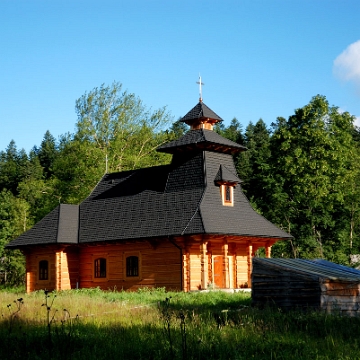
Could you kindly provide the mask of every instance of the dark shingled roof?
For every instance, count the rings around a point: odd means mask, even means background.
[[[228,139],[224,138],[215,132],[211,130],[202,129],[190,130],[183,136],[179,139],[170,142],[159,147],[156,151],[169,153],[173,154],[177,152],[185,151],[189,151],[197,149],[216,151],[223,153],[229,153],[233,154],[242,151],[247,150],[247,148]]]
[[[234,206],[223,206],[217,181],[225,181],[237,183],[241,181],[237,176],[232,154],[236,152],[246,150],[243,146],[222,137],[214,131],[201,129],[188,131],[183,137],[158,148],[157,150],[174,154],[171,165],[157,166],[136,170],[107,174],[103,177],[88,198],[79,205],[60,205],[31,229],[6,246],[12,248],[28,245],[63,243],[84,243],[118,241],[169,236],[204,234],[217,234],[247,236],[259,238],[287,239],[292,237],[274,225],[253,210],[238,184],[234,189]],[[221,119],[201,102],[182,119],[188,119],[201,116]]]
[[[234,207],[223,206],[218,186],[215,185],[214,180],[221,164],[224,168],[228,169],[227,174],[236,172],[231,155],[209,152],[205,151],[183,158],[182,162],[175,165],[161,166],[105,175],[93,192],[80,206],[80,221],[81,225],[79,239],[80,243],[157,237],[197,234],[227,234],[265,237],[290,238],[288,234],[279,229],[254,211],[238,185],[234,190]],[[206,176],[203,175],[206,168]]]
[[[224,120],[214,112],[207,106],[202,102],[199,102],[196,106],[189,111],[184,117],[179,120],[185,122],[186,122],[197,119],[206,118],[217,120],[217,122],[222,121]]]
[[[79,205],[73,205],[61,204],[52,211],[36,224],[32,228],[9,243],[6,247],[9,248],[15,248],[24,245],[32,245],[64,243],[77,244],[78,242],[79,216]]]
[[[291,238],[291,236],[275,226],[253,210],[249,202],[243,194],[239,185],[234,190],[234,207],[223,206],[219,190],[214,181],[219,171],[220,166],[225,169],[228,175],[236,172],[231,155],[207,151],[200,151],[178,157],[173,164],[117,173],[108,174],[103,177],[89,197],[80,206],[79,221],[79,242],[84,243],[184,235],[199,234],[221,234],[284,239]],[[25,245],[46,244],[62,242],[74,244],[76,236],[74,229],[77,219],[75,205],[60,205],[30,230],[8,245],[14,247]],[[64,233],[69,230],[69,237]],[[69,211],[75,212],[73,217]],[[60,227],[64,231],[59,234]]]

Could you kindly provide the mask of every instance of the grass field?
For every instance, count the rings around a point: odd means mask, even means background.
[[[205,359],[360,359],[360,318],[352,318],[316,313],[303,313],[295,311],[284,313],[278,309],[252,309],[250,295],[245,293],[227,293],[216,291],[205,293],[183,293],[167,292],[163,289],[151,290],[147,289],[134,293],[88,289],[52,293],[36,292],[27,295],[20,291],[0,290],[0,309],[1,313],[0,334],[0,359]]]

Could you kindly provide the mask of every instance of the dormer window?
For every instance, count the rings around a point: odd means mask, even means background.
[[[234,204],[234,200],[233,202],[234,197],[233,195],[234,185],[230,184],[223,184],[220,186],[220,190],[222,199],[222,204],[225,206],[233,206]]]
[[[220,165],[219,169],[214,179],[215,185],[220,187],[220,192],[222,200],[222,205],[227,206],[234,206],[234,189],[241,180],[231,171],[223,165]]]

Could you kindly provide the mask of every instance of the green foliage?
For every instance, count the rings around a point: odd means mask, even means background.
[[[154,151],[158,146],[172,139],[173,134],[165,130],[171,118],[165,107],[155,110],[147,109],[135,95],[122,90],[122,84],[114,82],[111,86],[103,85],[81,96],[76,102],[76,112],[78,119],[76,125],[77,131],[73,134],[63,134],[58,143],[48,130],[39,147],[33,147],[28,156],[24,150],[18,151],[13,140],[5,151],[0,152],[0,282],[11,283],[22,283],[24,274],[24,260],[19,251],[4,250],[4,246],[40,220],[60,203],[78,204],[88,196],[105,172],[120,171],[167,163],[170,161],[170,155]]]
[[[222,136],[242,145],[244,144],[244,137],[242,133],[242,126],[239,121],[235,118],[234,117],[231,121],[230,125],[227,127],[221,122],[216,124],[214,128],[214,132],[215,131]]]
[[[270,131],[261,119],[255,124],[250,122],[242,136],[241,127],[234,122],[229,126],[217,125],[216,129],[221,135],[245,145],[248,150],[242,153],[235,159],[239,177],[243,180],[242,187],[256,211],[294,236],[293,240],[276,244],[273,248],[273,256],[313,258],[321,257],[339,263],[349,265],[349,254],[360,252],[360,157],[360,140],[359,129],[353,126],[354,118],[347,112],[341,113],[337,107],[329,105],[325,97],[319,95],[311,99],[310,103],[299,109],[288,120],[279,117]]]
[[[328,257],[327,248],[327,243],[339,237],[334,232],[337,220],[334,214],[338,208],[343,206],[348,188],[348,182],[354,174],[353,162],[355,153],[355,145],[351,134],[353,118],[347,113],[340,114],[336,107],[330,107],[324,96],[316,96],[304,107],[295,111],[295,115],[290,116],[287,122],[280,117],[274,127],[274,133],[271,139],[271,157],[270,161],[271,171],[274,181],[268,185],[267,190],[272,197],[271,205],[275,207],[276,211],[272,218],[295,236],[293,244],[293,257]]]
[[[153,111],[148,110],[135,95],[122,90],[122,84],[114,83],[110,86],[103,85],[85,94],[76,101],[76,111],[78,118],[77,125],[77,131],[74,135],[68,134],[61,138],[59,146],[59,155],[53,160],[52,171],[55,178],[54,186],[55,192],[62,202],[71,203],[79,203],[88,195],[105,172],[121,171],[139,168],[166,163],[170,160],[169,155],[155,152],[156,148],[169,139],[169,135],[163,130],[170,120],[170,114],[163,108]]]
[[[250,295],[239,293],[231,294],[217,291],[206,293],[192,293],[182,294],[174,292],[163,294],[160,300],[154,299],[152,303],[133,301],[134,296],[142,297],[141,293],[119,293],[120,298],[108,303],[99,291],[96,297],[73,291],[60,292],[51,306],[51,317],[41,306],[44,293],[17,295],[0,292],[0,307],[2,314],[0,325],[0,358],[5,359],[68,359],[107,359],[111,358],[130,359],[307,359],[357,359],[360,348],[358,340],[360,323],[359,317],[345,317],[317,312],[299,312],[295,310],[284,313],[279,309],[270,308],[260,309],[249,307]],[[52,321],[49,329],[47,320]]]
[[[44,136],[39,149],[35,149],[35,152],[41,166],[42,166],[44,174],[44,179],[48,179],[52,176],[53,172],[53,166],[54,162],[58,155],[58,151],[56,141],[49,131],[47,131]]]
[[[29,211],[29,205],[24,200],[17,198],[8,190],[4,189],[0,194],[0,283],[17,285],[23,283],[25,270],[24,265],[24,259],[22,255],[19,251],[11,251],[4,248],[7,243],[18,236],[32,225],[31,221],[28,217]]]
[[[165,107],[153,111],[146,108],[140,99],[134,95],[122,90],[122,84],[114,82],[111,86],[101,86],[84,95],[76,101],[76,111],[78,118],[76,139],[87,141],[101,151],[104,161],[107,155],[109,162],[108,167],[109,171],[120,171],[154,165],[148,156],[161,144],[168,140],[163,131],[169,123],[171,118]]]
[[[189,127],[188,125],[181,121],[180,122],[181,118],[175,122],[173,123],[168,131],[169,137],[170,140],[174,140],[179,138],[185,134],[188,131]]]
[[[21,180],[25,177],[26,173],[26,167],[28,162],[28,158],[24,150],[18,151],[15,143],[12,139],[5,152],[3,151],[0,152],[0,190],[6,189],[17,195],[17,187]]]
[[[244,136],[244,144],[248,150],[239,154],[237,161],[237,170],[240,176],[245,181],[242,184],[244,190],[249,199],[253,204],[255,208],[262,212],[264,211],[268,202],[268,194],[266,190],[267,180],[271,175],[269,170],[270,146],[270,132],[261,118],[255,125],[251,121],[246,128]]]

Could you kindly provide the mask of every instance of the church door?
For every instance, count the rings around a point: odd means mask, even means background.
[[[223,288],[224,287],[223,282],[223,256],[217,256],[213,258],[214,274],[214,282],[215,286],[219,288]]]

